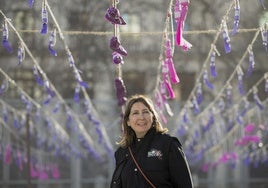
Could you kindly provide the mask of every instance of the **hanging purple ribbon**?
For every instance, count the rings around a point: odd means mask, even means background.
[[[125,104],[127,100],[126,95],[126,89],[123,79],[121,77],[117,77],[114,82],[115,82],[116,94],[119,107],[120,106],[121,106]]]
[[[56,45],[56,31],[57,31],[55,27],[51,32],[49,38],[49,43],[48,48],[51,55],[56,56],[57,56],[57,52],[52,48]]]
[[[82,79],[79,72],[82,72],[77,69],[75,69],[74,74],[75,74],[75,78],[81,87],[88,88],[89,87],[87,83],[84,81]]]
[[[59,111],[60,105],[60,104],[61,103],[57,102],[54,107],[53,110],[54,115],[55,114]]]
[[[44,84],[44,83],[40,75],[36,65],[34,65],[33,68],[33,73],[36,81],[38,85],[43,86]]]
[[[232,35],[235,35],[237,32],[239,24],[240,18],[240,5],[239,0],[235,0],[235,9],[234,16],[235,14],[234,19],[234,24],[233,28]]]
[[[20,65],[25,58],[25,50],[23,45],[21,43],[18,47],[18,54],[17,52],[18,60],[18,65]]]
[[[48,14],[46,4],[46,0],[43,0],[42,5],[41,15],[42,19],[42,28],[40,32],[42,34],[47,34],[48,30]]]
[[[49,82],[50,81],[46,80],[44,82],[44,86],[48,95],[46,100],[43,102],[45,105],[49,104],[51,99],[55,96],[55,94],[50,87]]]
[[[34,0],[28,0],[28,4],[30,8],[32,8],[34,4]]]
[[[20,127],[19,120],[18,122],[18,118],[15,114],[14,117],[13,124],[15,129],[19,129]]]
[[[209,81],[208,76],[207,70],[206,69],[203,73],[203,82],[209,89],[213,90],[214,88],[213,84]]]
[[[268,95],[268,75],[267,73],[267,78],[265,80],[265,91]]]
[[[2,25],[2,44],[5,49],[10,53],[14,52],[13,51],[13,49],[8,40],[9,36],[9,33],[7,21],[6,22],[6,19]]]
[[[183,122],[186,123],[189,121],[188,114],[187,110],[185,109],[183,113]]]
[[[194,112],[195,115],[199,113],[200,111],[199,105],[195,96],[192,98],[192,104]]]
[[[1,85],[0,88],[0,94],[1,96],[8,87],[8,81],[4,80]]]
[[[229,85],[228,86],[226,89],[226,97],[228,101],[228,103],[227,103],[229,107],[231,107],[233,103],[232,96],[232,87],[233,86]]]
[[[69,49],[67,49],[67,54],[68,60],[70,67],[73,67],[75,62],[74,63],[74,59]]]
[[[247,99],[242,100],[244,101],[244,107],[243,107],[241,112],[240,113],[240,114],[243,118],[246,114],[249,108],[250,103],[249,102]]]
[[[73,121],[73,118],[70,111],[67,111],[66,114],[67,115],[66,120],[66,124],[65,124],[68,129],[71,129]]]
[[[252,50],[249,50],[249,63],[246,76],[247,77],[251,76],[252,73],[255,66],[254,55]]]
[[[261,34],[263,43],[263,45],[266,51],[267,51],[267,47],[268,39],[267,29],[266,28],[262,28],[261,30]]]
[[[220,112],[223,112],[225,109],[225,103],[222,97],[219,99],[218,105]]]
[[[212,77],[216,78],[217,77],[216,66],[215,60],[216,52],[214,51],[212,51],[210,58],[210,72]]]
[[[32,103],[27,99],[23,93],[21,93],[20,96],[22,102],[26,105],[26,109],[27,113],[29,113],[32,107]]]
[[[77,84],[75,88],[74,97],[73,98],[75,103],[78,103],[80,100],[80,91],[81,87],[80,84]]]
[[[4,122],[7,123],[8,119],[8,112],[6,106],[3,106],[3,110]]]
[[[225,51],[226,53],[230,53],[231,52],[231,48],[230,39],[227,26],[226,21],[227,20],[223,20],[222,22],[223,26],[223,30],[222,33],[224,41],[224,45]]]
[[[237,75],[238,83],[238,87],[240,95],[244,95],[245,91],[244,92],[243,81],[243,75],[244,75],[242,70],[241,67],[238,67],[237,70]]]
[[[200,105],[202,103],[203,99],[202,82],[201,84],[200,81],[197,85],[196,96],[198,105]]]

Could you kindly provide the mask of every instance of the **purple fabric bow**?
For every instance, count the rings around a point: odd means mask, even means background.
[[[110,23],[115,24],[122,25],[126,25],[126,23],[122,17],[121,18],[120,13],[118,9],[114,7],[109,7],[106,12],[105,17],[105,19],[109,21]]]

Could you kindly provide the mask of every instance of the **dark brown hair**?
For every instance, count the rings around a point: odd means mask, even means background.
[[[132,143],[136,136],[135,133],[131,127],[127,124],[131,110],[132,107],[134,103],[140,102],[144,104],[149,110],[153,115],[153,117],[152,128],[156,130],[156,132],[164,133],[168,131],[168,129],[167,128],[163,128],[160,122],[159,121],[158,116],[155,110],[152,100],[148,97],[144,95],[133,95],[133,96],[129,98],[123,116],[122,126],[123,130],[123,134],[121,139],[117,144],[121,146],[122,147],[128,147]]]

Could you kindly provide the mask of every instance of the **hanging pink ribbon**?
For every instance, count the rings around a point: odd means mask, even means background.
[[[182,47],[185,51],[189,50],[192,46],[190,43],[183,38],[182,34],[184,26],[184,24],[187,14],[188,10],[188,6],[190,2],[189,0],[177,0],[174,7],[174,11],[175,19],[177,24],[176,39],[176,43],[177,45]]]
[[[169,58],[165,60],[166,65],[167,64],[169,72],[170,79],[173,84],[179,83],[180,81],[180,80],[175,69],[173,61],[171,58]]]

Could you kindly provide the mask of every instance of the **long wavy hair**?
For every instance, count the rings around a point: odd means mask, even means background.
[[[152,100],[148,97],[144,95],[134,95],[128,99],[124,114],[123,115],[123,119],[122,124],[123,132],[121,140],[118,142],[116,143],[119,145],[124,148],[130,146],[135,139],[136,137],[134,130],[127,124],[131,110],[132,107],[134,103],[140,102],[144,104],[149,110],[153,115],[153,120],[151,129],[155,129],[156,132],[164,133],[168,132],[168,129],[167,128],[163,128],[160,122],[157,114],[154,107]]]

